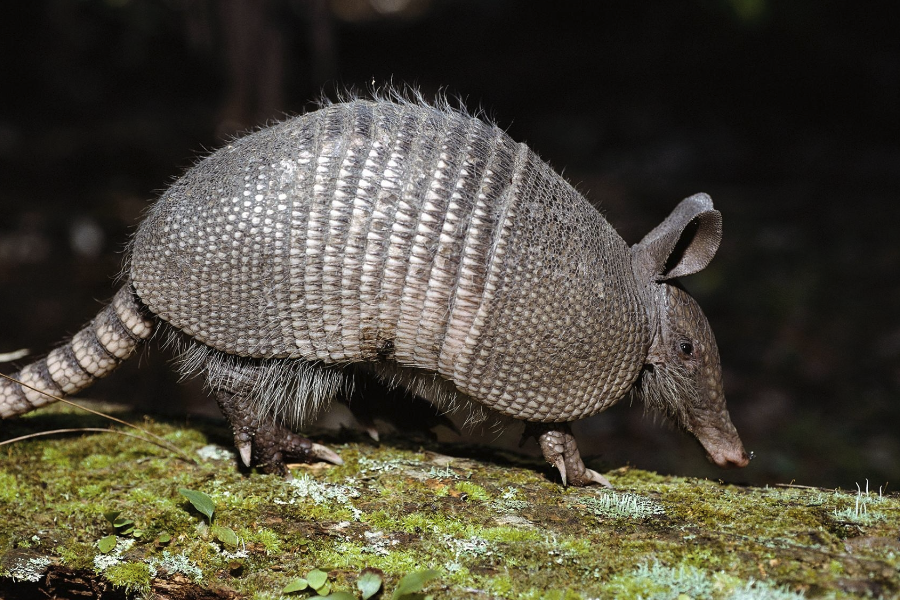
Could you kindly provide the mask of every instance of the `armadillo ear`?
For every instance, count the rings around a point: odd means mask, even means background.
[[[707,266],[718,249],[722,235],[722,223],[721,214],[713,208],[713,203],[708,195],[701,193],[682,200],[667,218],[631,248],[636,272],[644,281],[662,281],[698,272]]]

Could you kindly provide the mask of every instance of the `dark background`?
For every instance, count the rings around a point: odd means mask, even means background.
[[[699,191],[709,192],[724,216],[726,238],[710,268],[684,282],[705,309],[718,336],[732,418],[756,458],[746,470],[724,472],[705,464],[700,449],[685,435],[656,424],[626,402],[584,423],[578,431],[583,451],[597,455],[605,468],[629,464],[666,473],[696,474],[739,482],[853,486],[867,478],[874,486],[900,483],[900,245],[897,234],[900,212],[900,5],[894,2],[719,0],[632,2],[526,2],[518,0],[334,0],[330,1],[33,0],[8,6],[0,29],[0,352],[26,347],[43,353],[90,318],[111,294],[128,237],[147,204],[198,157],[233,133],[308,109],[322,92],[389,83],[415,85],[428,98],[444,89],[473,111],[481,107],[516,139],[527,142],[597,204],[630,244],[636,242],[682,198]],[[208,412],[214,409],[198,385],[177,386],[163,352],[153,348],[86,394],[133,403],[145,410]]]

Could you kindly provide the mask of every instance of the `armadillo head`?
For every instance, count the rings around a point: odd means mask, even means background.
[[[749,459],[726,408],[718,350],[713,333],[705,316],[696,301],[678,286],[663,283],[659,285],[656,293],[659,323],[637,391],[649,408],[659,410],[674,420],[700,442],[710,460],[721,467],[746,466]]]
[[[717,250],[721,239],[721,214],[712,208],[712,201],[704,194],[698,194],[682,201],[667,219],[632,248],[634,271],[639,283],[645,286],[648,312],[654,325],[654,333],[645,366],[635,390],[650,408],[659,409],[699,440],[710,460],[721,467],[746,466],[749,458],[731,420],[725,404],[719,355],[715,339],[707,319],[694,299],[671,281],[677,277],[697,272],[707,265]]]

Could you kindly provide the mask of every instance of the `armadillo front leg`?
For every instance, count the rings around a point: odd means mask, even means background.
[[[608,480],[597,472],[586,467],[581,457],[574,437],[571,432],[569,425],[565,423],[552,424],[527,423],[523,439],[530,437],[536,437],[545,459],[559,470],[564,485],[584,486],[593,483],[597,483],[607,487],[612,487]]]
[[[315,443],[293,432],[273,418],[264,416],[253,410],[247,399],[237,393],[219,389],[216,393],[216,398],[220,408],[232,426],[236,447],[245,466],[257,466],[265,472],[284,476],[289,475],[285,462],[309,462],[323,461],[339,464],[344,463],[336,453],[324,446]]]

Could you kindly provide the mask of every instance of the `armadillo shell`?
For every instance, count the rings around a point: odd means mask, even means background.
[[[499,129],[457,112],[410,103],[356,101],[332,105],[240,138],[198,163],[164,193],[140,226],[133,242],[130,276],[140,298],[155,314],[199,341],[227,354],[251,357],[292,357],[328,364],[383,360],[439,373],[472,398],[515,418],[540,421],[568,421],[598,412],[625,394],[637,377],[649,344],[647,317],[631,267],[627,245],[589,203],[525,145],[515,143]]]

